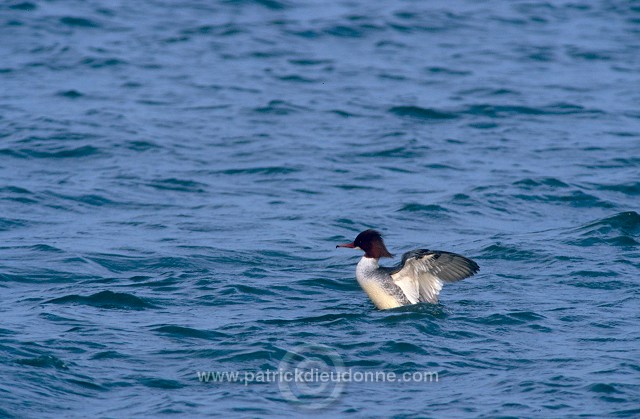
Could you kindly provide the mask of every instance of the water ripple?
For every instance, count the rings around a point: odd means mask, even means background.
[[[142,310],[148,308],[154,308],[155,306],[149,302],[132,294],[124,293],[118,293],[110,291],[103,291],[88,296],[84,296],[73,294],[49,300],[44,303],[50,304],[73,304],[86,305],[100,308],[109,309],[136,310]]]
[[[400,2],[255,0],[126,2],[18,0],[0,3],[1,52],[0,77],[0,205],[2,320],[0,331],[1,416],[261,416],[331,415],[382,416],[579,417],[637,416],[638,324],[640,216],[638,212],[639,120],[637,85],[640,11],[632,2]],[[368,227],[382,230],[393,253],[422,247],[449,250],[477,259],[483,267],[478,276],[443,287],[439,304],[419,304],[386,311],[376,311],[354,277],[361,252],[334,248]],[[197,371],[237,371],[242,374],[278,369],[281,360],[298,345],[328,345],[347,366],[361,372],[438,372],[439,382],[351,382],[326,410],[307,412],[285,398],[277,383],[200,383]]]

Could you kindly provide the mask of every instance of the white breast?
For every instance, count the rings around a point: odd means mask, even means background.
[[[388,309],[403,306],[398,300],[384,288],[384,280],[392,280],[386,273],[379,271],[378,259],[363,257],[359,262],[356,268],[356,278],[359,284],[369,297],[378,309]]]

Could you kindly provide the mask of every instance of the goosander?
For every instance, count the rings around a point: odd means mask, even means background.
[[[365,252],[356,269],[356,280],[378,309],[387,309],[424,302],[437,303],[439,294],[445,282],[455,282],[471,276],[480,270],[478,264],[467,258],[451,252],[422,249],[413,250],[404,254],[400,263],[393,267],[382,267],[378,265],[379,258],[394,256],[387,250],[381,235],[378,231],[369,229],[360,233],[353,242],[335,246],[337,247],[354,248]]]

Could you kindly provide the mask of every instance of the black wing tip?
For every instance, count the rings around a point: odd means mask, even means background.
[[[408,259],[412,257],[421,258],[432,254],[434,260],[437,261],[442,257],[448,257],[453,259],[443,261],[443,268],[449,266],[453,265],[458,267],[457,274],[450,279],[452,281],[457,281],[471,277],[480,271],[480,267],[474,260],[453,252],[424,249],[418,249],[404,254],[403,257],[403,264]]]
[[[465,261],[468,265],[468,267],[472,273],[471,274],[470,276],[475,274],[479,272],[480,271],[480,267],[474,260],[464,257]]]
[[[476,273],[480,271],[480,266],[473,260],[464,256],[458,254],[447,252],[453,257],[455,258],[456,262],[460,263],[464,268],[468,269],[469,273],[465,278],[475,275]]]

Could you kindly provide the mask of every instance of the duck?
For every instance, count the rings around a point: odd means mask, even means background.
[[[474,275],[480,270],[479,265],[471,259],[455,253],[444,251],[424,249],[417,249],[404,253],[401,260],[397,265],[389,267],[380,266],[378,261],[382,258],[394,258],[386,247],[381,233],[373,229],[368,229],[358,234],[353,242],[337,245],[336,248],[351,248],[365,252],[356,267],[356,280],[375,306],[379,309],[384,310],[421,303],[429,303],[436,304],[441,290],[444,284],[456,282]]]

